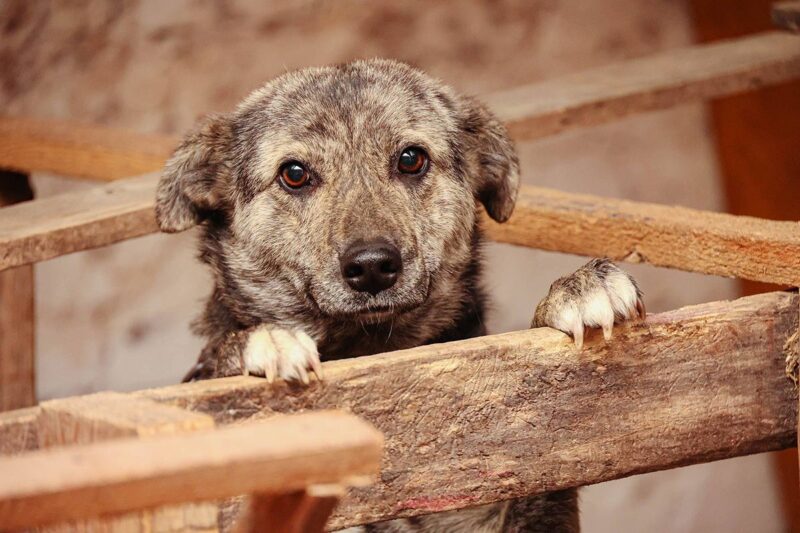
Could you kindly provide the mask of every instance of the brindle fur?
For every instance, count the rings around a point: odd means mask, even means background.
[[[356,356],[484,335],[485,296],[481,287],[481,237],[477,205],[481,202],[491,217],[503,223],[514,208],[519,178],[518,158],[502,124],[482,105],[403,63],[374,60],[287,73],[251,94],[234,112],[206,117],[184,140],[168,163],[158,191],[157,218],[163,231],[181,231],[201,222],[200,258],[212,268],[214,290],[194,328],[209,341],[186,380],[238,375],[245,371],[242,353],[251,331],[262,325],[305,331],[316,343],[323,360]],[[368,531],[578,531],[576,492],[571,490],[464,511],[370,525]],[[387,239],[402,252],[403,272],[396,285],[374,296],[349,289],[340,275],[339,257],[350,244],[377,238]],[[409,178],[395,172],[397,154],[408,145],[422,146],[430,156],[430,171],[422,178]],[[281,163],[299,159],[313,171],[314,185],[297,193],[286,191],[276,179]]]

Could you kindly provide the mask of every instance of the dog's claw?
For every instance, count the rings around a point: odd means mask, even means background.
[[[316,345],[308,335],[301,331],[292,331],[265,325],[258,328],[250,334],[243,355],[245,375],[263,375],[270,384],[277,378],[299,381],[308,385],[310,381],[307,369],[311,369],[321,380],[321,366]]]

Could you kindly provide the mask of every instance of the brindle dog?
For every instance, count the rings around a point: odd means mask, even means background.
[[[213,270],[214,288],[195,330],[209,340],[186,380],[248,374],[308,382],[310,371],[320,375],[320,362],[484,335],[485,298],[481,285],[479,202],[493,219],[504,223],[513,212],[519,181],[519,163],[504,127],[484,106],[405,64],[382,59],[286,73],[250,95],[232,113],[210,116],[189,133],[168,162],[158,189],[156,214],[162,231],[176,232],[201,223],[200,257]],[[614,323],[645,312],[635,280],[607,260],[594,260],[573,274],[557,281],[537,308],[532,326],[550,326],[571,334],[580,348],[585,327],[602,327],[608,339]],[[576,491],[566,491],[479,508],[366,526],[371,531],[578,531]]]

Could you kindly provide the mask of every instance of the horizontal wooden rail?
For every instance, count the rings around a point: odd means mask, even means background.
[[[604,481],[634,474],[794,446],[797,415],[797,395],[784,370],[788,339],[797,330],[799,295],[787,291],[695,306],[648,317],[647,322],[620,327],[607,345],[600,334],[589,335],[583,352],[577,352],[567,336],[547,328],[503,334],[385,354],[324,363],[326,380],[304,387],[281,383],[269,386],[261,378],[243,377],[201,382],[139,392],[137,396],[209,414],[221,425],[270,414],[343,407],[375,424],[387,438],[380,482],[372,488],[354,490],[335,514],[331,528],[467,506]],[[36,426],[30,423],[30,411],[24,411],[18,420],[0,418],[0,442],[35,443]]]
[[[64,121],[0,117],[0,168],[27,172],[49,172],[62,175],[106,181],[135,176],[159,170],[178,142],[178,137],[155,134],[147,134]]]
[[[565,193],[543,188],[522,187],[515,213],[507,224],[497,224],[487,220],[488,236],[499,242],[591,256],[607,256],[621,261],[640,262],[690,271],[800,286],[800,223],[773,221],[673,207]],[[156,175],[117,182],[90,190],[70,193],[0,209],[0,270],[104,245],[158,231],[153,212]]]
[[[359,477],[377,475],[382,451],[382,436],[372,427],[351,415],[334,412],[318,412],[249,423],[216,430],[138,439],[121,439],[86,445],[55,448],[0,459],[0,523],[4,529],[28,527],[153,507],[159,505],[224,498],[250,493],[285,493],[305,489],[308,485],[348,482]]]
[[[488,95],[484,98],[506,123],[516,140],[528,140],[555,134],[571,128],[600,124],[639,112],[667,108],[678,104],[757,88],[800,76],[800,40],[780,32],[769,32],[743,38],[676,49],[652,56],[632,60]],[[136,133],[65,122],[0,117],[0,167],[26,172],[46,171],[66,175],[102,180],[111,180],[159,170],[177,142],[177,137]]]
[[[796,33],[800,31],[800,1],[793,0],[774,4],[772,11],[772,17],[776,26]]]
[[[672,50],[655,55],[578,73],[489,95],[485,99],[505,122],[513,137],[519,140],[530,140],[558,133],[569,129],[606,123],[635,113],[668,108],[683,103],[746,91],[800,76],[800,38],[780,32],[768,32],[762,34]]]

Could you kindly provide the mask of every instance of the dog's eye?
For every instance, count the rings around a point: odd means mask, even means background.
[[[296,161],[292,161],[285,164],[281,167],[279,177],[282,184],[291,189],[298,189],[309,184],[310,176],[308,170],[302,165]]]
[[[397,167],[400,172],[404,174],[420,174],[426,170],[429,159],[427,153],[421,148],[412,146],[404,149],[401,153],[398,160]]]

